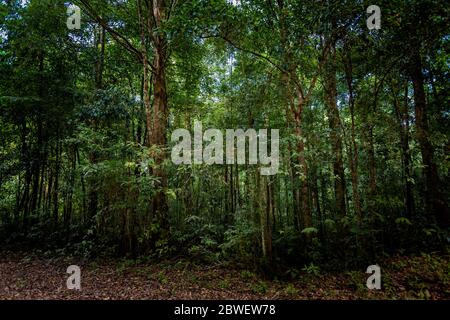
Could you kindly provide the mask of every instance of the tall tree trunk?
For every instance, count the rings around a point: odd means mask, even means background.
[[[106,32],[104,27],[100,26],[99,25],[98,36],[98,45],[101,47],[96,49],[99,50],[99,54],[97,56],[97,62],[95,66],[96,70],[95,73],[95,83],[96,89],[100,89],[102,88],[103,78],[104,60],[105,46],[105,40]]]
[[[96,37],[96,41],[97,59],[95,67],[95,90],[101,90],[103,86],[103,78],[104,60],[105,40],[106,42],[105,30],[103,26],[99,26],[98,33]],[[98,193],[97,186],[98,184],[97,177],[94,172],[94,174],[89,180],[88,210],[88,215],[90,219],[97,214],[98,206]],[[98,160],[98,156],[96,151],[91,151],[89,155],[89,160],[91,165],[95,165]],[[97,123],[96,119],[92,122],[95,129]]]
[[[360,222],[362,219],[362,211],[359,191],[358,186],[359,181],[358,172],[358,164],[359,160],[358,151],[358,146],[356,142],[355,115],[355,104],[353,88],[353,70],[351,54],[351,49],[347,44],[344,50],[348,52],[344,60],[344,64],[345,74],[349,95],[349,106],[351,118],[351,147],[349,148],[350,154],[349,161],[351,173],[352,181],[352,186],[353,200],[354,208]]]
[[[153,200],[153,210],[162,228],[163,232],[168,231],[168,207],[166,195],[167,181],[167,176],[163,167],[164,160],[166,159],[166,135],[168,124],[168,107],[166,83],[166,77],[167,43],[164,35],[160,30],[162,23],[166,17],[165,1],[161,0],[153,0],[153,15],[155,26],[159,31],[153,33],[154,55],[154,61],[153,65],[154,69],[153,80],[154,114],[153,118],[154,142],[159,149],[155,157],[156,167],[154,173],[160,179],[157,188],[159,189]]]
[[[292,194],[293,219],[295,229],[299,231],[301,230],[301,221],[299,220],[300,216],[299,208],[300,200],[300,196],[299,191],[297,187],[297,182],[299,178],[295,168],[293,166],[293,161],[296,159],[293,159],[293,153],[291,141],[290,140],[288,145],[289,155],[289,162],[288,160],[289,167],[289,171],[290,179]]]
[[[228,165],[225,165],[224,168],[224,180],[225,186],[224,190],[225,196],[225,206],[224,204],[225,210],[225,222],[229,221],[228,220],[229,210],[229,190],[228,183],[229,185],[228,169]]]
[[[335,202],[338,213],[341,218],[345,216],[346,212],[346,204],[345,200],[346,196],[345,185],[345,178],[343,161],[341,123],[339,112],[337,105],[336,71],[335,58],[335,43],[328,43],[329,49],[326,59],[324,79],[325,95],[325,100],[327,107],[327,111],[329,122],[331,146],[332,146],[333,168],[335,191]],[[331,42],[331,39],[326,41]]]
[[[150,19],[150,15],[145,19],[142,9],[140,0],[138,0],[137,4],[139,24],[140,28],[141,46],[141,57],[143,68],[142,88],[142,92],[143,100],[145,108],[146,130],[147,134],[145,138],[146,143],[147,147],[152,145],[152,135],[153,129],[152,116],[149,86],[152,80],[151,72],[148,57],[148,53],[145,32],[147,27],[150,34],[152,31],[151,25],[148,21]],[[147,23],[143,23],[146,19]]]
[[[268,177],[262,176],[257,172],[257,187],[259,191],[259,199],[258,203],[260,216],[261,240],[261,244],[263,256],[263,267],[270,267],[272,263],[273,256],[272,247],[272,228],[271,209],[270,192],[268,182],[267,184]]]
[[[367,147],[368,153],[369,175],[369,189],[370,195],[373,201],[373,198],[376,194],[377,181],[376,178],[376,167],[375,152],[374,143],[373,128],[373,124],[369,123],[368,127],[369,126],[367,134],[367,143],[368,143]]]
[[[318,181],[317,168],[313,168],[315,169],[312,172],[312,184],[311,188],[312,194],[312,201],[313,205],[316,209],[319,228],[319,233],[322,237],[324,233],[323,226],[323,221],[322,210],[321,210],[319,194]]]
[[[310,206],[309,201],[309,191],[310,189],[308,180],[309,174],[308,166],[305,155],[305,148],[302,131],[301,124],[302,126],[302,119],[303,105],[301,102],[298,107],[299,112],[295,112],[295,124],[296,122],[295,130],[297,141],[297,147],[298,161],[300,168],[300,181],[301,185],[300,190],[300,212],[299,212],[302,216],[297,220],[302,222],[300,229],[312,227],[312,215]]]
[[[376,159],[375,156],[374,133],[373,131],[374,127],[374,114],[377,108],[378,99],[377,94],[377,90],[376,79],[375,81],[375,91],[374,96],[373,107],[367,108],[367,112],[365,114],[365,123],[367,124],[366,137],[366,150],[368,158],[369,187],[369,211],[373,211],[374,202],[377,191]]]
[[[414,208],[413,185],[411,179],[412,178],[411,167],[412,162],[411,157],[409,145],[409,126],[408,97],[408,85],[405,86],[404,101],[403,108],[400,104],[398,93],[395,89],[395,83],[392,89],[394,96],[394,110],[396,115],[399,131],[400,140],[400,144],[402,152],[401,154],[403,170],[404,187],[405,189],[404,193],[406,212],[406,216],[411,217],[414,212]]]
[[[59,213],[58,197],[59,195],[59,174],[61,163],[61,144],[59,141],[59,129],[57,134],[58,138],[56,144],[56,151],[55,168],[55,172],[53,196],[53,227],[56,227],[58,223]]]
[[[435,217],[438,224],[442,227],[446,227],[450,226],[450,216],[449,209],[442,195],[440,188],[440,182],[436,165],[434,159],[434,151],[431,143],[428,123],[427,106],[424,88],[424,78],[422,72],[422,61],[419,53],[414,53],[411,69],[411,78],[413,83],[415,108],[416,132],[417,138],[420,145],[422,160],[424,167],[426,190],[426,198],[427,208]]]
[[[299,206],[297,219],[299,231],[303,228],[307,228],[312,226],[312,216],[309,201],[308,167],[305,155],[305,148],[302,131],[302,122],[303,112],[308,100],[304,95],[297,74],[297,65],[294,63],[291,49],[288,42],[288,29],[286,23],[287,16],[283,0],[277,0],[280,15],[279,22],[281,43],[284,69],[282,75],[282,81],[285,86],[285,92],[290,110],[290,117],[293,121],[294,125],[294,133],[296,137],[296,149],[299,168],[298,176],[300,177]],[[294,83],[294,93],[290,90]],[[311,85],[311,89],[315,83],[315,79]],[[294,94],[296,99],[293,98]]]
[[[40,103],[38,107],[41,109],[37,116],[37,130],[36,134],[37,136],[37,140],[33,150],[34,156],[31,165],[32,166],[31,173],[33,177],[32,188],[30,199],[30,212],[34,214],[36,213],[38,197],[39,188],[39,184],[40,170],[43,147],[43,121],[42,112],[45,105]],[[41,50],[38,54],[38,62],[39,76],[38,93],[40,98],[44,99],[45,86],[44,71],[44,54]]]
[[[234,186],[235,182],[234,175],[234,166],[232,165],[230,165],[230,185],[229,183],[230,188],[229,192],[231,197],[230,200],[231,210],[229,214],[229,216],[227,220],[230,222],[232,221],[231,218],[235,211],[235,197]]]

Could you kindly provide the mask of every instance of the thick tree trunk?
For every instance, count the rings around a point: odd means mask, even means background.
[[[426,190],[426,198],[427,208],[435,217],[438,224],[442,227],[446,227],[450,226],[450,216],[448,207],[443,198],[440,188],[440,182],[436,165],[434,161],[434,151],[431,143],[428,123],[426,98],[424,88],[424,78],[422,72],[422,63],[420,55],[416,53],[413,58],[411,69],[411,78],[413,83],[415,108],[416,132],[417,138],[420,145],[422,160],[424,167]]]
[[[299,168],[298,176],[300,177],[300,183],[298,211],[297,221],[299,230],[312,226],[312,218],[309,200],[308,167],[305,155],[305,148],[302,131],[302,122],[303,110],[307,103],[307,99],[304,95],[296,73],[297,67],[294,63],[291,50],[288,41],[288,28],[286,24],[287,19],[284,0],[277,0],[280,16],[279,20],[280,34],[284,68],[282,76],[282,80],[285,86],[285,94],[290,107],[290,115],[294,125],[294,133],[296,137],[296,149]],[[294,101],[293,94],[291,90],[293,83],[297,101]],[[296,191],[294,187],[293,191],[294,195]],[[312,83],[311,87],[315,86]]]

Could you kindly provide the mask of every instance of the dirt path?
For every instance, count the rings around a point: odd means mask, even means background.
[[[43,258],[33,254],[0,252],[0,299],[151,299],[390,299],[394,298],[413,299],[450,299],[450,270],[449,257],[433,255],[426,255],[418,257],[396,257],[381,264],[383,290],[368,290],[365,285],[367,276],[363,270],[337,274],[308,274],[304,272],[291,282],[275,281],[265,281],[249,271],[243,270],[234,270],[221,266],[194,266],[185,261],[155,264],[137,264],[132,261],[117,261],[110,263],[84,262],[69,258]],[[67,267],[72,264],[79,265],[82,272],[81,291],[66,289],[66,281],[69,275],[66,271]]]

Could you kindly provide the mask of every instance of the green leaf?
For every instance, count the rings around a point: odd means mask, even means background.
[[[307,234],[316,233],[317,235],[318,231],[317,228],[311,227],[307,228],[306,228],[301,231],[302,234]]]
[[[409,219],[408,219],[404,217],[400,217],[396,219],[395,222],[397,224],[401,224],[412,225],[412,224]]]

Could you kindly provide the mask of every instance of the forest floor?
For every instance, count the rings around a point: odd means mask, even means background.
[[[130,260],[88,262],[74,258],[52,257],[45,257],[41,254],[6,251],[0,252],[0,300],[19,299],[195,299],[375,299],[450,299],[450,257],[434,254],[409,257],[399,256],[388,258],[381,262],[382,290],[368,290],[366,286],[367,273],[363,270],[340,273],[322,273],[310,274],[305,271],[301,273],[292,281],[265,280],[248,270],[234,270],[228,266],[220,265],[211,265],[207,266],[195,265],[186,260],[170,261],[153,264],[136,263]],[[81,291],[69,290],[65,287],[68,276],[66,272],[67,267],[73,264],[81,267]]]

